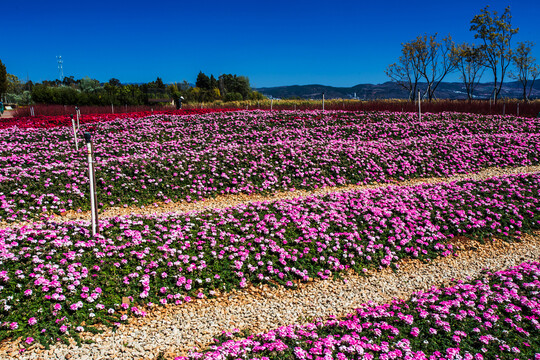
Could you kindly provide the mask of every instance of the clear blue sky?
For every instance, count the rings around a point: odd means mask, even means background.
[[[475,0],[431,1],[358,1],[223,1],[211,0],[189,1],[81,1],[5,0],[1,8],[0,31],[1,36],[0,57],[9,72],[25,80],[28,76],[33,82],[58,78],[56,55],[63,56],[64,76],[74,75],[76,79],[86,76],[105,82],[114,77],[123,82],[149,82],[159,76],[167,83],[185,81],[194,82],[198,71],[216,75],[230,73],[248,76],[253,87],[301,84],[321,84],[337,86],[350,86],[362,83],[381,83],[388,80],[384,73],[385,68],[399,57],[401,44],[425,33],[450,34],[458,42],[475,40],[469,30],[471,18],[487,5],[501,13],[507,5],[511,6],[514,26],[521,29],[512,42],[529,40],[537,43],[533,55],[540,60],[540,0],[479,1]]]

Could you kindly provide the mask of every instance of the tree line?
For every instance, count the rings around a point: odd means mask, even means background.
[[[409,93],[409,100],[415,101],[419,92],[430,101],[434,98],[437,87],[448,74],[458,72],[463,83],[469,100],[474,99],[474,90],[486,71],[492,75],[493,81],[493,88],[491,96],[495,102],[499,99],[503,83],[507,76],[518,81],[522,87],[522,99],[528,101],[535,81],[540,73],[540,69],[531,55],[534,44],[528,41],[518,42],[516,47],[512,47],[511,41],[513,36],[518,33],[519,28],[512,28],[510,6],[501,14],[491,11],[487,5],[479,14],[474,16],[470,23],[470,29],[478,43],[464,43],[456,44],[449,35],[439,40],[437,32],[432,35],[424,34],[411,41],[402,44],[401,55],[397,61],[386,68],[386,75]],[[420,89],[420,82],[425,83],[425,88]]]
[[[71,105],[113,105],[117,106],[128,105],[147,105],[159,103],[170,103],[172,99],[177,105],[181,102],[188,103],[193,102],[234,101],[265,98],[260,93],[253,91],[247,77],[233,74],[223,74],[216,79],[213,75],[209,77],[202,72],[198,74],[195,86],[190,85],[186,80],[181,83],[164,84],[161,78],[157,77],[155,81],[141,84],[122,84],[119,79],[113,78],[105,83],[86,77],[79,79],[70,76],[52,81],[47,80],[35,84],[31,81],[24,82],[14,75],[7,73],[5,66],[0,60],[0,98],[7,103],[26,105],[33,103]]]

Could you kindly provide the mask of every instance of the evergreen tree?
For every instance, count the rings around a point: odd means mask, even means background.
[[[3,64],[1,60],[0,61],[0,99],[7,93],[8,85],[8,81],[6,69],[5,65]]]
[[[210,78],[201,71],[200,71],[197,77],[196,83],[196,87],[197,87],[203,90],[211,90],[211,82]]]

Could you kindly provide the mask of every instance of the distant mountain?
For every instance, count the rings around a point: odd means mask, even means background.
[[[360,84],[350,87],[335,87],[315,84],[313,85],[299,85],[257,88],[255,90],[266,96],[278,99],[282,99],[298,97],[305,99],[321,99],[323,91],[325,94],[325,99],[348,99],[357,98],[362,100],[385,99],[407,99],[408,93],[395,82],[386,82],[381,84]],[[441,82],[435,93],[436,98],[453,99],[467,99],[466,90],[463,84],[459,82]],[[516,81],[504,83],[499,97],[522,98],[522,88],[521,83]],[[481,83],[476,86],[474,93],[475,98],[486,99],[490,97],[493,87],[493,83]],[[531,94],[531,98],[540,98],[540,81],[536,81]],[[426,83],[420,83],[420,90],[426,89]]]

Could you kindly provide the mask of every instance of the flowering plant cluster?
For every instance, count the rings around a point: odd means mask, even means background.
[[[466,181],[409,187],[390,187],[271,202],[261,202],[224,209],[183,214],[121,217],[100,220],[99,235],[91,236],[88,222],[38,223],[28,226],[0,229],[0,338],[25,336],[45,343],[67,336],[77,336],[77,329],[91,329],[96,322],[112,324],[127,320],[129,314],[144,315],[144,305],[163,304],[180,304],[253,283],[281,284],[286,287],[314,278],[327,279],[351,268],[362,274],[370,268],[397,267],[401,258],[431,259],[440,255],[449,256],[454,252],[447,240],[460,234],[483,239],[494,235],[509,239],[522,233],[540,227],[540,174],[523,174],[478,181]],[[123,297],[130,298],[130,305],[121,303]]]
[[[540,120],[506,117],[490,117],[449,113],[424,116],[420,123],[413,114],[327,112],[256,112],[240,111],[178,116],[158,115],[96,123],[94,136],[98,198],[101,207],[151,204],[160,201],[200,200],[222,194],[249,193],[267,193],[283,190],[301,189],[402,180],[415,177],[443,176],[476,171],[489,166],[509,166],[532,165],[540,163]],[[75,151],[70,127],[43,129],[21,129],[12,127],[0,131],[0,221],[20,221],[38,217],[44,213],[61,213],[67,210],[89,210],[88,181],[85,148]]]
[[[94,123],[125,119],[134,119],[149,116],[156,114],[171,115],[204,114],[212,112],[225,112],[236,111],[232,109],[183,109],[179,110],[165,110],[147,111],[113,114],[90,114],[81,116],[80,121],[81,124],[94,124]],[[0,129],[4,129],[12,127],[16,127],[21,129],[38,128],[68,127],[72,126],[71,121],[71,117],[67,115],[55,116],[38,115],[36,116],[29,116],[0,119]]]
[[[269,332],[250,336],[243,339],[234,339],[239,333],[227,333],[205,352],[192,353],[188,356],[175,358],[175,360],[212,359],[220,360],[233,359],[269,360],[278,359],[367,359],[406,359],[410,360],[461,359],[471,360],[494,359],[540,359],[540,262],[527,262],[510,269],[494,273],[486,273],[484,278],[470,282],[459,281],[455,286],[441,289],[433,288],[426,292],[417,292],[408,300],[395,299],[390,304],[378,305],[370,303],[362,305],[355,313],[342,318],[332,318],[302,325],[285,326]]]

